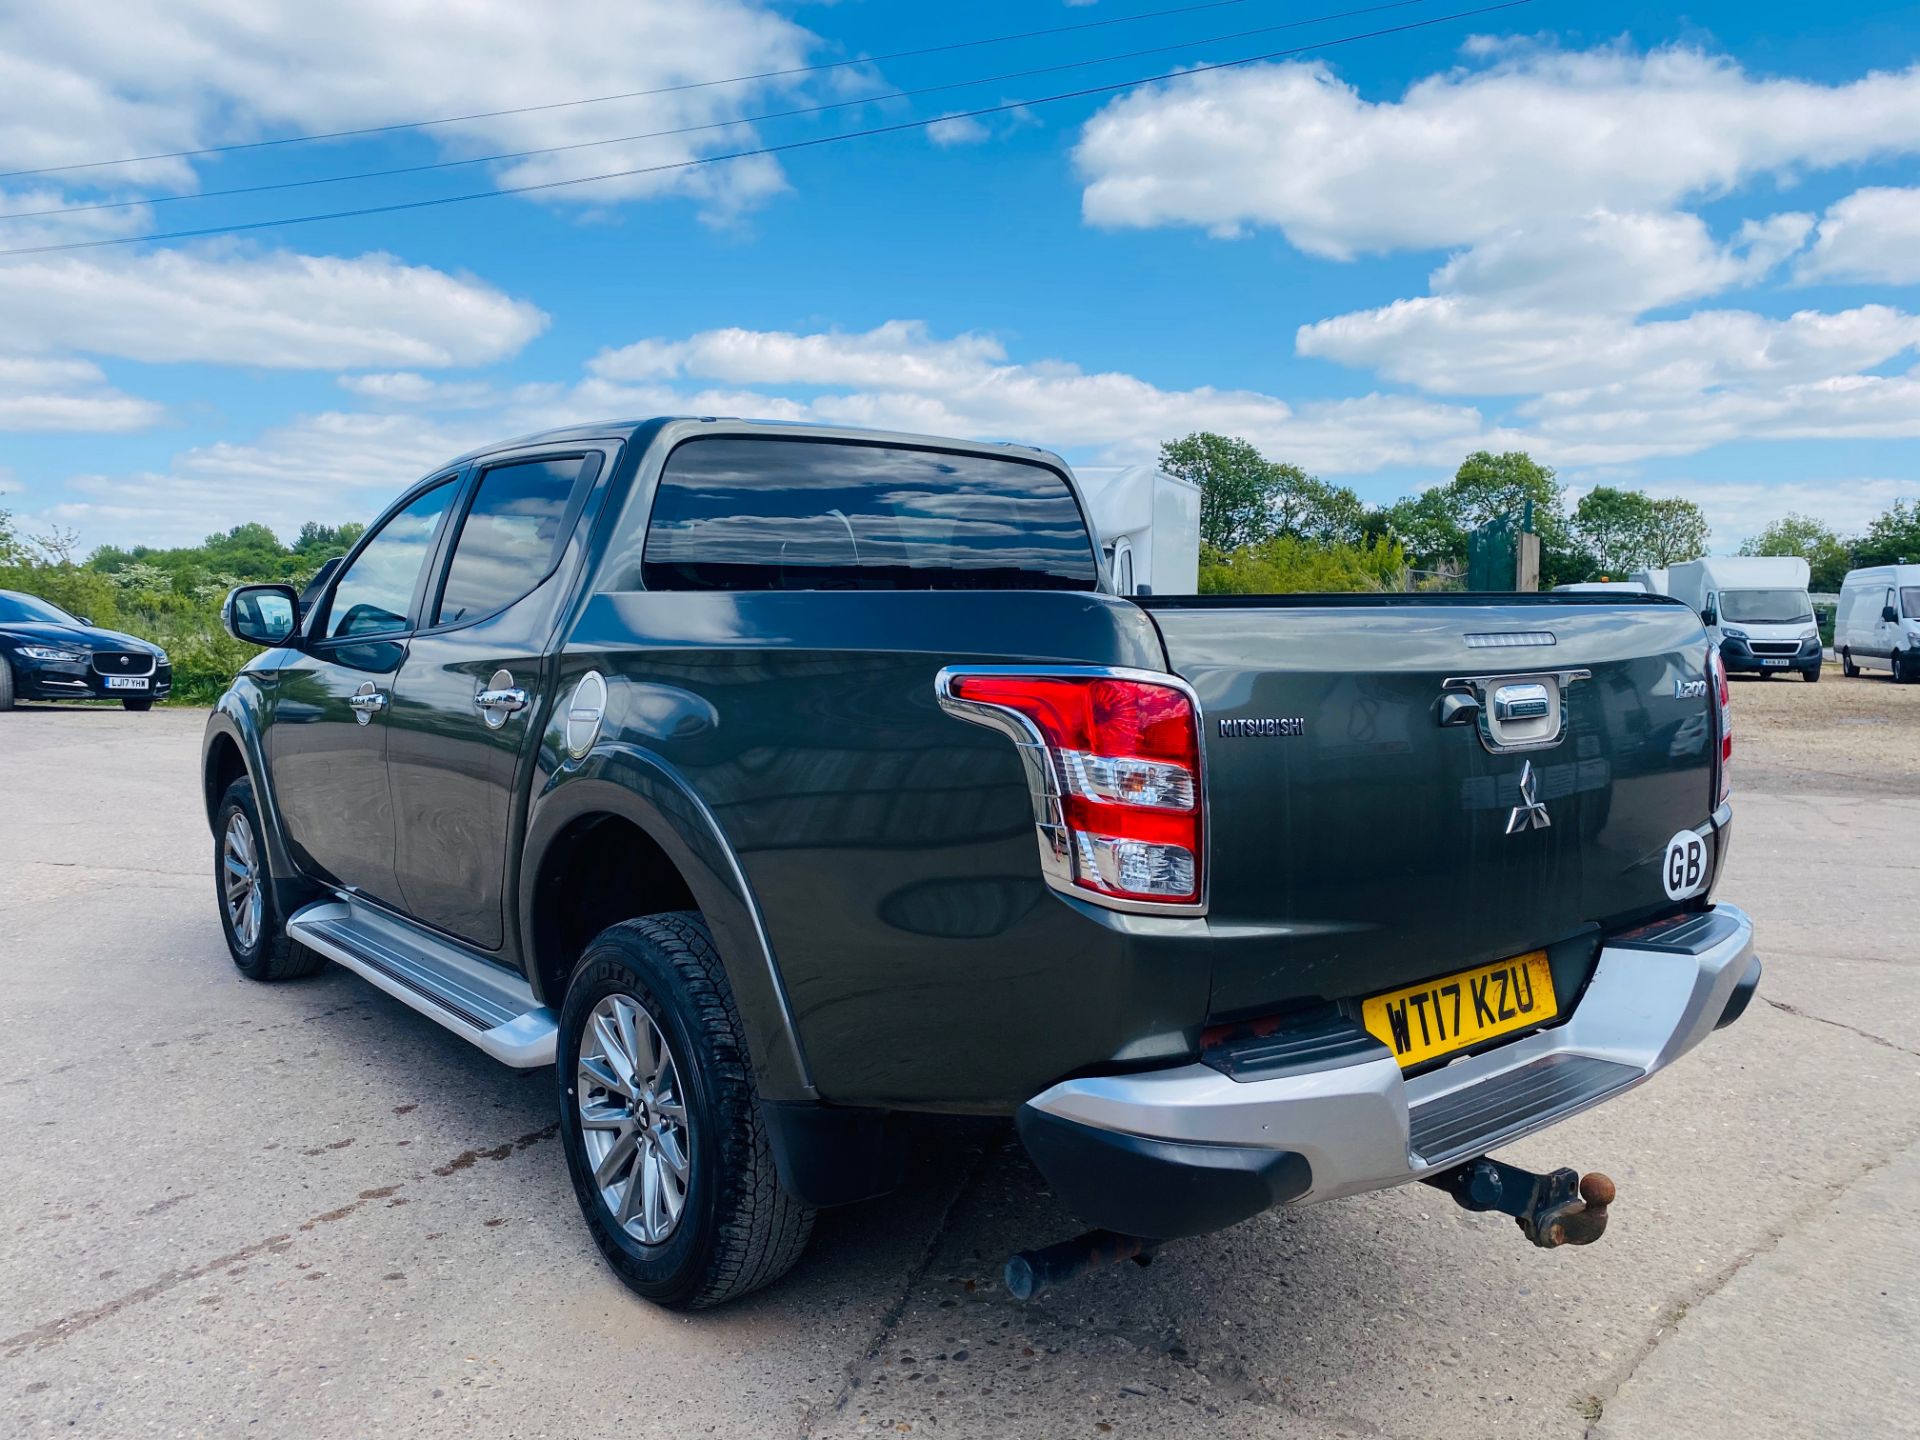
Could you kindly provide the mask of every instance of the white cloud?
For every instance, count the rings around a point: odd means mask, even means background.
[[[734,382],[771,384],[899,386],[912,389],[941,386],[957,375],[976,375],[1005,357],[1002,346],[990,337],[970,333],[946,341],[933,338],[921,321],[889,321],[865,333],[823,332],[805,335],[733,328],[711,330],[677,342],[648,339],[594,356],[588,367],[592,373],[610,380],[634,380],[690,376]]]
[[[147,361],[193,361],[287,368],[399,365],[431,367],[480,363],[510,356],[546,326],[543,312],[475,278],[455,276],[378,253],[351,258],[164,250],[137,256],[58,255],[0,263],[0,313],[6,316],[6,341],[22,348],[75,350]]]
[[[1735,245],[1719,245],[1699,216],[1683,213],[1621,213],[1602,209],[1572,220],[1553,220],[1498,232],[1446,262],[1430,278],[1435,293],[1498,301],[1511,307],[1634,314],[1757,282],[1800,246],[1813,223],[1810,215],[1784,214],[1744,225]]]
[[[261,520],[286,537],[311,518],[331,523],[372,517],[407,484],[476,443],[461,431],[416,416],[333,413],[301,417],[268,430],[246,445],[226,442],[192,448],[175,457],[167,470],[120,475],[81,475],[61,483],[51,504],[41,491],[38,519],[78,530],[84,546],[108,543],[187,544],[244,520]]]
[[[110,387],[99,367],[86,361],[0,355],[0,431],[74,431],[117,432],[146,428],[161,419],[161,406]]]
[[[1796,271],[1802,281],[1851,281],[1905,285],[1920,284],[1920,188],[1877,187],[1858,190],[1830,207],[1820,220],[1816,240]]]
[[[1646,482],[1637,487],[1656,497],[1684,497],[1700,505],[1712,526],[1716,550],[1729,551],[1789,512],[1815,517],[1844,537],[1861,533],[1872,519],[1886,511],[1895,501],[1920,496],[1920,487],[1915,481],[1851,476],[1803,481],[1769,483],[1689,479]]]
[[[928,125],[925,132],[929,141],[937,146],[946,147],[979,143],[989,139],[991,133],[986,125],[976,117],[957,115],[940,119]]]
[[[1740,310],[1711,309],[1676,320],[1635,323],[1627,317],[1486,305],[1467,297],[1442,295],[1415,298],[1302,326],[1295,341],[1300,354],[1376,371],[1390,379],[1443,395],[1536,394],[1617,386],[1629,392],[1680,396],[1734,383],[1802,384],[1882,364],[1920,343],[1920,317],[1877,304],[1837,313],[1803,311],[1780,320]]]
[[[751,143],[751,130],[734,123],[791,80],[702,87],[691,82],[794,68],[807,63],[817,42],[808,31],[752,0],[559,0],[532,6],[508,0],[468,0],[458,5],[340,0],[321,5],[261,4],[254,0],[181,0],[159,7],[136,0],[0,10],[0,168],[15,169],[505,109],[679,85],[693,88],[612,103],[470,120],[425,131],[451,156],[466,156],[718,123],[722,129],[511,162],[497,172],[501,183],[522,184],[678,161]],[[718,216],[755,203],[785,187],[778,165],[758,159],[548,191],[550,199],[595,203],[673,193],[692,196]],[[194,170],[178,159],[125,170],[77,173],[76,182],[136,180],[193,189]]]
[[[1754,179],[1920,151],[1920,66],[1835,85],[1750,76],[1730,60],[1679,47],[1638,54],[1619,48],[1573,53],[1505,46],[1482,68],[1461,68],[1418,81],[1399,100],[1369,101],[1322,63],[1288,63],[1198,74],[1134,91],[1106,106],[1087,123],[1074,156],[1086,182],[1082,207],[1089,222],[1110,226],[1191,225],[1227,234],[1258,224],[1279,227],[1299,249],[1326,256],[1471,244],[1519,227],[1582,217],[1595,210],[1664,213],[1691,197],[1723,194]]]

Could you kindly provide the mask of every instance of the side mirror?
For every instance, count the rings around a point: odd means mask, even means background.
[[[1153,589],[1150,583],[1137,583],[1135,589],[1135,594],[1139,596],[1150,597],[1153,595]]]
[[[1703,625],[1710,627],[1718,624],[1717,610],[1710,606],[1703,611],[1701,616]]]
[[[1895,607],[1891,605],[1886,605],[1882,607],[1881,618],[1883,622],[1897,622],[1899,616]]]
[[[80,615],[76,617],[82,625],[90,628],[94,626],[94,621],[88,616]]]
[[[292,587],[282,584],[258,584],[235,587],[227,596],[222,607],[223,624],[234,637],[248,643],[271,648],[287,643],[298,628],[298,598]]]

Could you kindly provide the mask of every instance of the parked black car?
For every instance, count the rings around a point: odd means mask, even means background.
[[[1540,1246],[1596,1239],[1613,1192],[1606,1178],[1501,1166],[1487,1152],[1637,1086],[1739,1015],[1761,976],[1748,918],[1712,898],[1731,830],[1728,692],[1697,615],[1661,595],[1115,596],[1069,468],[1054,454],[1019,446],[744,421],[676,419],[559,430],[476,452],[427,475],[374,524],[305,612],[290,586],[241,586],[226,605],[232,633],[264,646],[209,716],[202,771],[220,918],[239,971],[266,981],[307,973],[330,957],[510,1066],[553,1067],[565,1153],[582,1213],[608,1263],[640,1294],[669,1305],[710,1305],[777,1278],[802,1252],[815,1208],[883,1193],[900,1175],[902,1115],[933,1111],[1009,1117],[1056,1195],[1100,1234],[1013,1263],[1016,1294],[1094,1260],[1230,1225],[1267,1209],[1426,1180],[1473,1209],[1504,1211]]]
[[[0,590],[0,711],[11,709],[15,700],[118,699],[127,710],[144,711],[170,693],[172,673],[165,649],[135,637],[98,628],[84,617],[76,617],[43,599],[17,592]]]

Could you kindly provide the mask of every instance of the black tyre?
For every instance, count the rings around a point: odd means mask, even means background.
[[[146,712],[152,709],[155,700],[150,696],[145,697],[123,697],[120,702],[125,710],[132,712]]]
[[[1914,677],[1914,665],[1912,659],[1896,650],[1891,657],[1891,678],[1894,684],[1912,683]]]
[[[1820,678],[1820,667],[1814,667],[1801,672],[1804,680],[1809,683],[1817,683]]]
[[[1842,665],[1843,675],[1850,678],[1857,678],[1861,673],[1859,668],[1854,662],[1849,652],[1843,651],[1840,655]]]
[[[697,915],[675,912],[624,922],[601,933],[588,948],[573,973],[561,1011],[557,1066],[562,1135],[576,1195],[594,1240],[617,1276],[640,1296],[670,1308],[703,1308],[727,1301],[780,1278],[800,1257],[812,1230],[813,1211],[781,1190],[756,1101],[742,1021],[709,932]]]
[[[228,788],[216,813],[213,854],[216,900],[225,937],[235,966],[247,978],[263,981],[285,980],[312,974],[325,963],[324,957],[289,939],[271,881],[258,808],[250,779],[242,776]]]
[[[4,656],[0,656],[0,712],[13,710],[15,693],[13,676],[10,663]]]

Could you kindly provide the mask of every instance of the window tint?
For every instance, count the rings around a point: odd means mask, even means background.
[[[660,482],[644,547],[643,576],[647,588],[688,590],[937,589],[1093,589],[1098,581],[1093,548],[1077,504],[1062,477],[1046,467],[993,457],[831,442],[719,438],[687,442],[672,453]]]
[[[562,528],[573,488],[585,461],[581,456],[515,462],[485,470],[458,537],[434,623],[449,624],[491,613],[527,594],[549,573],[566,538]]]
[[[358,638],[408,630],[408,614],[418,578],[431,550],[439,521],[451,502],[456,487],[450,482],[435,486],[389,519],[342,574],[330,602],[325,638]]]
[[[1901,601],[1899,613],[1905,618],[1920,618],[1920,586],[1901,587],[1900,595]]]

